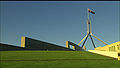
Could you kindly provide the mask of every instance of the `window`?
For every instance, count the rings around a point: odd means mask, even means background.
[[[112,47],[109,47],[109,51],[112,51]]]
[[[115,51],[115,46],[111,46],[110,48],[109,46],[109,51]]]
[[[118,47],[118,50],[120,50],[120,44],[116,46]]]
[[[115,51],[115,46],[113,46],[113,51]]]

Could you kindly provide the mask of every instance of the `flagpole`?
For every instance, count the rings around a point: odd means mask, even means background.
[[[87,8],[88,18],[89,21],[89,13]]]
[[[89,7],[87,10],[87,15],[88,13],[87,17],[88,15],[87,26],[87,33],[91,32],[90,31],[90,25],[89,21],[90,23],[89,18],[89,12],[88,11]]]

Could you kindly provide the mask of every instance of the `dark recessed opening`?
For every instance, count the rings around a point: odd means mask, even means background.
[[[120,56],[120,53],[118,53],[118,56]]]

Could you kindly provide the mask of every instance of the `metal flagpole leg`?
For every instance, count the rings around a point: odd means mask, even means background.
[[[82,47],[83,47],[90,33],[88,33],[86,39],[85,37],[85,41],[83,43]]]
[[[96,48],[92,38],[90,34],[90,36],[91,40],[94,47],[95,48]]]
[[[93,38],[94,37],[106,45],[108,45],[108,44],[104,42],[92,34]]]
[[[87,37],[87,35],[77,44],[80,45],[83,40]]]

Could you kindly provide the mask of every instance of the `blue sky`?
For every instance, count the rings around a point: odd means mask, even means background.
[[[100,39],[109,44],[119,41],[119,24],[120,26],[119,15],[120,9],[119,5],[120,2],[116,1],[99,1],[96,2],[94,1],[51,1],[52,2],[46,1],[32,1],[26,2],[24,1],[18,2],[11,1],[13,2],[7,2],[3,1],[5,2],[0,2],[1,7],[1,22],[0,20],[1,28],[1,38],[0,42],[3,43],[10,44],[18,46],[22,45],[21,44],[21,37],[24,36],[39,40],[46,41],[50,43],[53,43],[65,47],[65,43],[67,39],[68,40],[78,44],[83,37],[87,34],[86,29],[87,12],[87,8],[89,8],[94,11],[95,11],[96,15],[90,14],[90,17],[92,25],[92,33]],[[90,38],[88,38],[86,43],[85,45],[87,49],[93,49]],[[93,37],[94,42],[95,40],[96,47],[101,46],[106,46]]]

